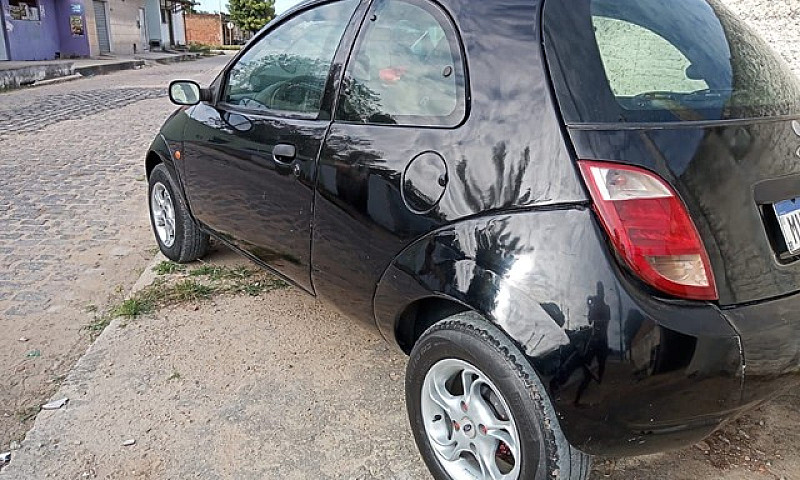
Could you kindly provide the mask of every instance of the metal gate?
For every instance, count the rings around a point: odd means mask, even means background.
[[[94,0],[93,3],[95,18],[96,29],[100,53],[103,54],[107,54],[111,52],[108,25],[106,11],[106,2]]]

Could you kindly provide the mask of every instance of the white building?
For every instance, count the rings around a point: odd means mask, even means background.
[[[146,33],[150,50],[165,50],[186,45],[185,21],[184,16],[185,10],[192,2],[188,0],[146,0]]]

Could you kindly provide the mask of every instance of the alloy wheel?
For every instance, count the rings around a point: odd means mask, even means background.
[[[154,227],[161,243],[169,249],[174,244],[176,232],[175,227],[175,210],[173,200],[167,188],[163,183],[157,182],[152,186],[150,204]]]
[[[521,443],[517,427],[506,401],[492,381],[476,367],[462,360],[445,358],[431,367],[424,380],[421,406],[427,438],[441,464],[453,480],[481,479],[492,480],[518,480],[521,468]]]

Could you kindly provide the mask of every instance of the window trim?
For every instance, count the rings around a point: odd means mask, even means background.
[[[325,110],[324,106],[327,91],[334,76],[336,61],[339,52],[344,46],[348,31],[359,17],[364,0],[357,0],[357,5],[353,13],[346,23],[345,29],[333,56],[323,90],[322,104],[319,111],[315,114],[284,110],[247,108],[225,102],[223,98],[231,71],[248,52],[278,28],[298,16],[314,9],[347,0],[319,0],[302,4],[295,7],[283,15],[275,18],[250,40],[246,46],[234,57],[220,74],[215,82],[216,88],[213,105],[228,111],[265,118],[317,121],[324,120],[329,121],[334,114]]]
[[[351,62],[364,43],[366,31],[369,26],[367,18],[372,15],[377,4],[380,0],[369,0],[369,8],[356,33],[356,38],[351,47],[343,68],[342,80],[336,93],[332,117],[334,123],[349,125],[359,125],[372,127],[442,129],[457,129],[466,123],[471,113],[471,89],[468,63],[466,51],[459,27],[452,15],[442,4],[435,0],[398,0],[418,7],[428,12],[442,25],[449,25],[451,36],[445,31],[445,36],[450,44],[451,51],[459,53],[453,68],[463,72],[463,85],[456,85],[463,93],[458,96],[456,110],[450,115],[446,117],[417,116],[407,115],[394,117],[400,120],[396,123],[379,123],[348,121],[338,118],[338,111],[343,100],[345,86],[347,82],[349,69]],[[420,119],[422,122],[414,122],[413,119]],[[454,118],[458,121],[449,121]]]

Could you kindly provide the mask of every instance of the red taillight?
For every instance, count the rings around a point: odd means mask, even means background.
[[[699,300],[717,300],[718,296],[708,256],[697,231],[684,205],[672,188],[656,175],[644,169],[624,165],[591,161],[579,161],[580,168],[593,197],[595,208],[618,253],[641,279],[661,291],[681,298]]]

